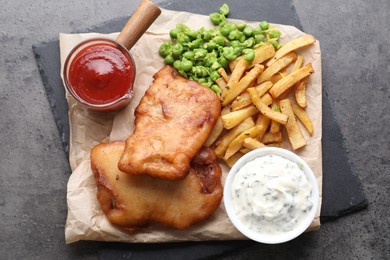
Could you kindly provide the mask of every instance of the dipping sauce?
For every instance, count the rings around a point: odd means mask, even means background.
[[[114,110],[120,108],[129,102],[132,92],[135,75],[135,66],[131,56],[125,47],[112,40],[99,38],[97,39],[89,40],[82,43],[75,47],[68,56],[65,63],[64,72],[65,82],[68,89],[73,96],[80,102],[89,108],[97,110]]]
[[[232,183],[231,199],[235,213],[240,221],[250,229],[257,233],[280,234],[290,231],[297,227],[300,223],[310,212],[313,206],[311,185],[300,165],[281,156],[272,154],[258,157],[244,164],[242,168],[238,170]]]

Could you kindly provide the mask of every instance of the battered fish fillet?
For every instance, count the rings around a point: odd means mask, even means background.
[[[209,148],[202,148],[192,161],[188,176],[182,180],[165,180],[145,175],[132,175],[121,172],[116,166],[125,146],[124,142],[99,143],[91,151],[91,164],[98,188],[97,197],[102,209],[111,223],[129,230],[151,223],[158,223],[179,229],[186,229],[192,225],[208,218],[218,207],[222,199],[223,189],[221,182],[221,171],[214,152]]]
[[[219,98],[212,90],[196,82],[187,80],[182,77],[174,75],[173,67],[165,66],[155,74],[153,83],[146,92],[135,111],[135,132],[127,139],[124,152],[120,159],[118,166],[121,171],[134,175],[145,174],[165,179],[183,179],[187,174],[191,160],[207,139],[214,126],[221,109]]]

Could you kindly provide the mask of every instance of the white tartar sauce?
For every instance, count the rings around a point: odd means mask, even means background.
[[[232,197],[233,208],[240,221],[250,229],[258,233],[278,234],[293,230],[305,217],[310,211],[313,206],[313,202],[311,198],[312,188],[304,172],[298,164],[278,155],[266,155],[254,159],[246,163],[236,174],[233,181]]]

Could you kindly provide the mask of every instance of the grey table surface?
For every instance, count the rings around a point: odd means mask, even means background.
[[[0,13],[0,112],[0,259],[98,259],[97,244],[85,242],[66,245],[64,238],[64,226],[66,215],[66,185],[70,171],[67,158],[62,148],[59,134],[48,102],[31,47],[33,44],[54,39],[61,32],[71,32],[90,27],[115,17],[126,16],[133,12],[139,1],[127,0],[108,1],[104,0],[64,1],[3,1]],[[389,91],[390,73],[390,40],[389,23],[390,2],[386,0],[378,1],[338,1],[334,0],[320,1],[301,0],[293,2],[304,30],[315,35],[319,30],[327,38],[319,38],[323,55],[323,69],[333,74],[332,85],[327,84],[327,93],[344,138],[351,164],[361,181],[369,203],[368,209],[322,225],[321,229],[311,235],[307,245],[296,257],[307,259],[390,259],[390,201],[388,197],[390,189],[390,95]],[[250,247],[246,253],[260,257],[262,252],[256,247]],[[266,253],[269,258],[278,259],[278,254],[271,251]],[[228,259],[240,259],[239,254],[222,257]]]

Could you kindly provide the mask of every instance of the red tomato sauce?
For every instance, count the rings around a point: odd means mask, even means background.
[[[89,46],[77,53],[71,64],[69,72],[69,82],[76,94],[82,99],[91,104],[103,104],[112,102],[124,96],[131,86],[133,79],[133,65],[129,56],[121,50],[112,45],[103,43],[97,43]]]

